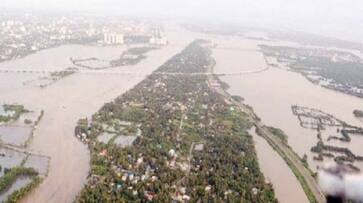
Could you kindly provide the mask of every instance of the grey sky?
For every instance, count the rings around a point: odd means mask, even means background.
[[[359,0],[1,0],[1,7],[62,10],[79,11],[94,11],[104,13],[108,13],[132,15],[139,15],[145,17],[152,16],[170,18],[182,18],[207,20],[211,22],[220,21],[227,21],[240,22],[245,24],[270,25],[321,34],[335,37],[363,42],[363,1]]]

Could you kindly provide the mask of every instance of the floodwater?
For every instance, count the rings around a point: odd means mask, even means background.
[[[72,44],[68,45],[64,45],[54,48],[42,50],[34,54],[29,55],[23,58],[21,58],[3,62],[0,66],[1,68],[22,69],[35,69],[58,70],[63,70],[69,67],[75,66],[71,63],[70,58],[76,59],[83,58],[97,57],[102,59],[109,60],[119,57],[121,53],[128,48],[125,46],[109,46],[105,47],[95,46],[89,46],[75,45]]]
[[[9,169],[15,167],[15,166],[19,166],[26,156],[24,153],[19,152],[12,150],[0,147],[0,161],[2,169],[1,171],[0,169],[0,177],[4,175],[4,170],[5,168]]]
[[[30,136],[31,136],[32,129],[31,127],[13,126],[3,125],[1,126],[0,127],[0,141],[4,143],[19,146],[24,145]]]
[[[47,175],[48,171],[49,163],[49,158],[44,156],[34,155],[30,155],[26,160],[26,161],[23,166],[28,168],[32,168],[36,170],[39,174],[39,175],[43,176],[43,177]]]
[[[309,202],[300,184],[289,167],[285,162],[273,148],[268,144],[266,140],[256,134],[254,127],[249,130],[249,134],[253,136],[254,141],[260,168],[264,175],[266,179],[273,183],[273,187],[277,198],[281,203],[292,203],[290,202],[299,203],[305,203]],[[290,187],[286,187],[287,184]]]
[[[9,125],[16,126],[34,126],[36,122],[39,118],[41,114],[41,112],[42,111],[38,110],[31,109],[31,112],[21,114],[21,115],[18,120],[17,120],[13,122],[9,123]],[[31,121],[31,123],[27,124],[26,121],[27,120]]]
[[[32,179],[31,177],[24,176],[16,179],[16,180],[5,192],[1,193],[0,198],[0,202],[1,202],[5,201],[8,197],[10,195],[14,192],[31,183]]]
[[[44,89],[28,86],[24,86],[23,82],[38,78],[42,74],[16,73],[0,73],[0,103],[17,103],[25,105],[28,109],[43,109],[45,113],[38,125],[28,150],[45,155],[50,157],[50,165],[48,175],[43,182],[37,189],[24,199],[25,202],[72,202],[84,185],[89,169],[89,153],[87,147],[74,137],[74,129],[78,120],[83,117],[89,117],[105,104],[125,92],[142,80],[146,76],[98,74],[84,74],[80,73],[69,76]],[[35,69],[64,70],[70,66],[70,57],[76,58],[99,57],[106,60],[118,57],[127,47],[103,47],[72,45],[66,45],[41,51],[23,58],[0,63],[0,69],[24,69],[28,68]],[[150,73],[180,51],[195,38],[186,37],[180,40],[180,34],[184,32],[177,27],[173,26],[165,30],[170,44],[162,48],[153,50],[147,53],[147,58],[132,66],[123,66],[112,71],[119,71],[145,73]]]
[[[268,70],[254,74],[248,74],[236,76],[224,76],[220,78],[230,86],[228,92],[233,95],[238,95],[244,98],[246,103],[251,105],[264,124],[282,129],[288,136],[288,143],[301,157],[307,153],[309,166],[314,170],[319,163],[312,160],[313,156],[309,149],[317,143],[317,132],[309,129],[305,129],[301,127],[297,118],[292,112],[291,105],[297,105],[319,109],[353,125],[363,126],[361,122],[355,118],[352,112],[355,109],[362,109],[363,103],[362,99],[344,94],[315,85],[311,83],[304,77],[298,73],[271,67]],[[235,38],[227,39],[220,37],[213,40],[218,44],[228,44],[233,43],[234,50],[220,48],[222,45],[213,50],[213,55],[216,60],[215,72],[220,73],[228,71],[233,72],[246,71],[246,68],[252,71],[261,69],[261,65],[267,66],[264,59],[259,51],[258,44],[266,44],[270,42]],[[336,141],[326,142],[327,137],[322,137],[328,145],[329,144],[348,147],[354,153],[361,156],[363,155],[363,137],[356,136],[352,135],[352,143],[346,144]],[[279,173],[269,175],[274,185],[283,185],[284,189],[288,191],[291,187],[296,188],[290,184],[285,184],[285,179],[279,177]],[[271,158],[261,160],[261,165],[267,164],[262,162],[266,161],[269,165],[269,170],[274,171],[278,171],[281,166],[270,161],[274,159],[271,154]],[[258,153],[264,153],[261,147],[257,146]],[[357,166],[363,169],[363,164],[355,162]],[[285,178],[292,175],[284,174]],[[248,66],[243,65],[248,61]],[[249,50],[243,50],[246,46]],[[231,55],[231,51],[236,52]],[[296,194],[296,191],[290,194]],[[254,53],[254,57],[250,56]]]

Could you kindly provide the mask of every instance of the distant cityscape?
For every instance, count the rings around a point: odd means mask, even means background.
[[[345,181],[363,172],[363,106],[363,45],[304,33],[216,24],[165,19],[148,19],[140,17],[96,16],[67,13],[5,13],[0,10],[0,202],[181,202],[278,202],[325,203],[328,196],[333,195],[321,181],[324,175],[341,180],[337,186],[349,184]],[[351,196],[338,193],[350,202],[361,202],[362,197]],[[335,171],[344,171],[345,180]]]
[[[92,44],[101,46],[122,44],[127,43],[149,43],[152,45],[166,45],[168,41],[161,26],[154,24],[146,23],[128,19],[120,20],[102,20],[83,17],[67,17],[63,16],[51,17],[47,17],[46,20],[40,16],[29,14],[20,15],[15,17],[0,15],[0,61],[10,60],[23,57],[31,53],[41,50],[69,43],[84,44]]]

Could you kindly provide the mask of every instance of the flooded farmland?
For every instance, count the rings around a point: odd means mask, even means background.
[[[174,27],[169,37],[170,45],[148,52],[146,58],[135,65],[125,66],[116,69],[112,71],[143,73],[138,76],[134,74],[130,75],[112,74],[98,74],[92,73],[88,74],[78,73],[69,76],[43,89],[32,86],[26,86],[22,83],[41,77],[43,73],[0,73],[0,103],[19,103],[33,109],[44,109],[44,115],[34,133],[34,137],[27,148],[27,150],[51,157],[48,175],[40,186],[25,199],[26,202],[71,202],[80,190],[86,180],[89,168],[89,153],[86,146],[77,140],[74,135],[74,129],[77,123],[78,119],[91,116],[95,112],[105,103],[112,100],[134,86],[148,74],[161,65],[168,59],[183,49],[193,38],[178,39]],[[97,57],[109,60],[116,58],[127,47],[100,47],[76,45],[64,45],[59,47],[41,51],[23,58],[5,62],[0,64],[0,69],[36,69],[63,70],[71,66],[70,57],[78,58]],[[29,159],[27,165],[36,165],[37,160]]]
[[[355,118],[352,113],[354,109],[362,109],[362,100],[357,98],[320,87],[311,83],[299,74],[267,66],[264,56],[258,49],[257,44],[262,42],[234,37],[223,37],[195,34],[173,28],[169,36],[170,44],[162,48],[147,52],[147,58],[135,65],[119,67],[111,70],[123,72],[141,73],[128,75],[112,74],[76,73],[64,78],[44,89],[24,85],[25,82],[44,76],[44,73],[0,73],[0,103],[20,103],[35,109],[43,109],[45,113],[36,130],[28,149],[33,152],[45,155],[50,157],[49,170],[46,166],[37,169],[43,173],[48,173],[48,177],[44,181],[26,200],[36,202],[52,201],[57,202],[68,202],[72,201],[84,184],[89,170],[89,153],[86,147],[74,137],[74,129],[79,118],[88,117],[98,110],[104,103],[112,100],[134,86],[145,77],[144,73],[150,73],[168,59],[181,50],[190,42],[197,37],[204,37],[210,39],[218,45],[213,50],[213,56],[217,62],[214,72],[219,73],[248,72],[257,72],[253,74],[242,74],[238,76],[224,76],[220,78],[229,85],[229,93],[243,97],[246,103],[252,106],[257,114],[265,124],[282,129],[289,136],[288,143],[300,156],[307,154],[309,164],[313,170],[316,166],[310,148],[315,145],[317,140],[315,131],[301,127],[298,120],[291,110],[291,105],[300,105],[320,109],[332,115],[353,125],[362,126],[362,122]],[[99,57],[106,60],[114,59],[127,48],[123,46],[115,47],[101,47],[74,45],[66,45],[42,51],[24,58],[5,62],[0,64],[0,69],[35,69],[48,68],[52,70],[63,70],[72,66],[69,59],[73,57],[78,58]],[[261,168],[267,178],[273,183],[277,195],[281,202],[307,202],[300,185],[293,174],[285,163],[261,137],[254,136],[258,156]],[[343,143],[331,140],[329,144],[347,146],[356,154],[362,156],[363,152],[359,147],[363,142],[360,137],[352,136],[352,143]],[[39,158],[29,158],[25,164],[26,167],[43,166],[44,161]],[[6,158],[9,165],[18,165],[24,158],[21,152],[16,159]],[[113,136],[109,134],[101,138],[99,142],[108,142]],[[130,140],[114,140],[121,143],[134,141]],[[181,33],[185,34],[183,38],[178,37]],[[288,192],[297,196],[287,196]]]
[[[7,169],[17,166],[19,166],[24,159],[26,158],[26,154],[23,153],[18,151],[13,150],[6,148],[2,148],[1,146],[0,151],[0,155],[1,153],[0,160],[0,161],[2,169],[9,168]],[[1,170],[0,172],[0,176],[3,176],[4,174],[4,170]]]
[[[28,127],[16,126],[0,126],[0,140],[5,143],[13,145],[24,145],[30,136],[32,131],[32,128]]]
[[[254,74],[249,74],[234,76],[224,76],[220,78],[230,86],[228,92],[233,95],[238,95],[244,98],[246,103],[252,106],[257,115],[261,118],[264,124],[282,129],[288,136],[288,143],[299,156],[307,155],[309,165],[312,170],[316,171],[316,166],[322,163],[313,160],[314,154],[310,152],[311,147],[316,145],[317,141],[317,131],[301,127],[298,118],[294,116],[291,107],[294,105],[299,105],[319,109],[331,115],[348,123],[348,124],[362,127],[362,123],[352,115],[354,109],[362,108],[363,100],[358,98],[323,88],[317,85],[310,83],[306,78],[299,74],[281,69],[270,67],[268,70]],[[250,70],[258,70],[263,66],[267,66],[263,57],[259,51],[258,44],[263,44],[269,42],[234,38],[232,39],[217,38],[215,40],[217,44],[224,44],[224,41],[235,42],[234,50],[228,50],[218,47],[213,50],[213,54],[216,60],[215,72],[220,73],[228,71],[234,72]],[[352,135],[350,143],[344,143],[335,140],[327,141],[330,130],[324,133],[322,139],[330,145],[346,147],[358,156],[362,156],[363,152],[360,146],[363,144],[363,138],[358,135]],[[287,192],[289,190],[293,183],[285,184],[283,179],[278,178],[278,174],[271,174],[271,172],[264,173],[270,178],[275,186],[282,185]],[[269,170],[275,171],[280,169],[278,165],[273,163],[275,159],[271,154],[271,157],[263,159],[269,163]],[[261,147],[256,146],[258,153],[262,154],[266,154]],[[363,169],[362,162],[356,162],[355,165]],[[249,61],[249,66],[245,68],[244,61]],[[249,47],[249,50],[242,50],[245,46]],[[262,167],[267,163],[261,163]],[[231,55],[231,51],[236,52]],[[254,53],[254,57],[250,56]],[[299,192],[294,191],[294,194]]]
[[[15,182],[11,185],[9,189],[3,193],[1,193],[0,197],[0,201],[3,202],[7,199],[9,195],[10,195],[14,192],[20,189],[30,183],[31,183],[32,179],[31,177],[18,177]]]

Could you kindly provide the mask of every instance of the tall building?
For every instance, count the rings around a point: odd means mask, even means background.
[[[123,44],[124,42],[124,38],[123,34],[113,33],[105,33],[104,36],[104,43],[109,44]]]
[[[157,30],[156,32],[155,30],[152,36],[149,41],[150,44],[157,45],[165,45],[169,42],[168,41],[165,35],[161,30]]]

